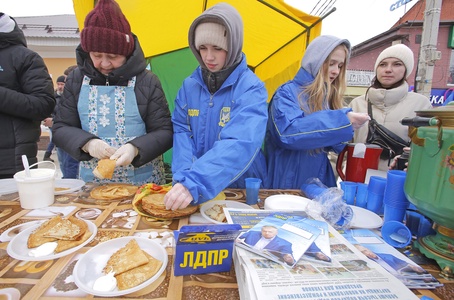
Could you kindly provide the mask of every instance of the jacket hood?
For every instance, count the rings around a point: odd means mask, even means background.
[[[82,74],[86,75],[91,78],[99,79],[105,82],[108,77],[110,85],[115,85],[121,83],[120,85],[124,85],[131,78],[137,75],[145,69],[147,63],[144,57],[144,54],[139,42],[137,36],[133,34],[135,45],[133,53],[126,60],[125,64],[111,72],[107,77],[99,72],[94,66],[90,58],[89,53],[83,50],[80,43],[76,50],[76,59],[78,67],[81,70]],[[100,83],[97,80],[96,83]]]
[[[302,60],[301,67],[307,71],[315,78],[317,74],[322,66],[324,62],[329,56],[332,51],[339,45],[343,44],[348,48],[348,52],[347,61],[351,51],[351,46],[350,42],[346,39],[341,39],[334,36],[327,35],[323,35],[316,38],[310,43],[305,52]]]
[[[7,33],[3,32],[0,33],[0,49],[9,47],[13,45],[21,45],[25,47],[27,47],[27,43],[24,35],[22,30],[18,27],[17,22],[13,19],[15,18],[9,17],[16,23],[14,29],[10,32]]]
[[[237,10],[227,3],[218,3],[218,4],[206,10],[198,17],[194,20],[189,29],[188,38],[189,46],[199,63],[204,68],[206,68],[198,50],[195,46],[195,29],[199,24],[209,22],[221,24],[226,28],[227,34],[227,51],[226,64],[224,68],[230,67],[242,60],[243,34],[243,24],[242,19]]]

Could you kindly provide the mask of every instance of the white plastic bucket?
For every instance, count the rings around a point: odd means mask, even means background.
[[[24,171],[17,172],[14,176],[17,185],[21,207],[25,209],[34,209],[46,207],[52,205],[54,202],[56,167],[54,163],[48,161],[44,162],[39,162],[30,166],[31,167],[43,163],[49,163],[53,165],[53,169],[44,168],[30,169],[30,177],[27,177]]]

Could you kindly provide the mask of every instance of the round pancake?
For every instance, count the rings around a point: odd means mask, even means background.
[[[115,184],[109,184],[98,186],[94,188],[90,191],[90,197],[94,199],[101,200],[118,200],[130,197],[134,195],[139,187],[129,184],[125,184],[117,183]]]
[[[198,206],[189,206],[183,209],[175,210],[166,210],[164,203],[164,198],[165,194],[151,194],[142,198],[140,202],[141,204],[142,210],[146,212],[149,216],[161,219],[167,219],[178,218],[190,215],[198,210]]]
[[[146,207],[150,209],[165,210],[166,208],[164,202],[164,200],[165,194],[151,194],[142,198],[142,207]]]

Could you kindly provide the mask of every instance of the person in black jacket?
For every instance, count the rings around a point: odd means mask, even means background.
[[[14,19],[6,14],[0,12],[0,132],[0,178],[12,178],[15,173],[24,169],[21,156],[26,155],[30,165],[37,162],[38,143],[41,133],[41,121],[51,114],[55,106],[55,101],[52,81],[47,68],[42,58],[35,52],[27,48],[26,40],[22,31],[17,25]]]
[[[55,90],[55,94],[56,103],[58,104],[60,98],[63,92],[65,83],[66,81],[66,76],[62,75],[57,78],[56,82],[57,86]],[[43,161],[50,161],[54,162],[54,161],[51,157],[53,151],[55,147],[54,142],[53,144],[51,130],[50,131],[50,139],[46,150],[43,157]],[[48,127],[50,129],[51,129],[51,128],[53,124],[53,115],[43,120],[43,125]]]
[[[112,0],[100,0],[92,11],[86,16],[81,36],[81,43],[76,50],[77,68],[68,75],[63,95],[57,108],[52,129],[53,133],[54,143],[80,162],[79,173],[80,178],[87,182],[100,182],[107,181],[96,178],[93,173],[99,159],[111,158],[116,160],[116,166],[113,178],[108,182],[124,182],[138,185],[152,182],[158,184],[165,184],[164,167],[161,154],[171,148],[173,132],[168,105],[159,80],[156,75],[146,69],[147,63],[137,37],[131,32],[129,23],[116,2]]]

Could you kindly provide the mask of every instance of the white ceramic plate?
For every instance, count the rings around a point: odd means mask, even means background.
[[[265,199],[264,209],[269,210],[298,210],[305,211],[308,204],[311,200],[307,198],[301,196],[293,195],[287,195],[284,194],[280,195],[276,195],[270,196]]]
[[[205,212],[207,210],[213,206],[217,204],[220,205],[227,205],[225,206],[229,208],[248,209],[252,209],[254,208],[246,204],[240,202],[227,200],[210,200],[202,205],[200,208],[200,212],[203,218],[207,220],[212,223],[219,224],[225,224],[227,223],[220,222],[213,219],[206,215]]]
[[[19,300],[21,296],[21,294],[19,290],[15,288],[2,288],[4,289],[0,289],[0,299],[17,300]]]
[[[352,218],[351,224],[351,228],[355,228],[374,229],[382,226],[383,222],[382,218],[373,212],[363,208],[355,206],[350,205],[354,213],[353,220]]]
[[[67,188],[67,189],[59,191],[55,191],[55,195],[60,195],[74,192],[82,188],[85,184],[86,183],[82,180],[76,179],[56,179],[55,182],[55,188]]]
[[[24,230],[30,227],[35,225],[40,224],[46,220],[36,220],[38,221],[33,221],[20,224],[12,227],[7,230],[0,235],[0,242],[5,242],[10,241],[17,235]]]
[[[53,217],[60,214],[62,217],[66,217],[70,215],[70,213],[76,209],[78,208],[75,206],[67,206],[63,207],[57,206],[47,206],[49,207],[45,207],[31,210],[24,216],[29,217]]]
[[[0,196],[3,195],[14,193],[18,191],[16,181],[13,179],[15,178],[10,178],[6,179],[1,179],[0,182]]]
[[[83,220],[87,223],[89,231],[93,233],[86,241],[79,245],[59,253],[38,257],[29,256],[28,254],[30,250],[27,246],[28,237],[40,224],[35,225],[27,228],[14,237],[9,243],[7,247],[7,253],[12,257],[16,259],[28,261],[41,261],[50,260],[62,257],[72,253],[83,247],[91,241],[95,237],[97,232],[97,228],[95,224],[90,221]]]
[[[73,275],[76,284],[79,288],[88,293],[97,296],[110,297],[114,297],[128,294],[142,289],[154,282],[164,271],[167,265],[168,256],[165,248],[160,245],[156,242],[150,239],[132,236],[128,236],[109,240],[94,247],[85,253],[77,262],[74,268]],[[110,292],[104,292],[93,290],[94,281],[104,275],[102,271],[110,257],[118,250],[126,245],[131,239],[135,239],[142,250],[143,250],[155,258],[163,262],[161,267],[156,274],[146,281],[135,287],[124,290],[118,290],[118,288]]]

